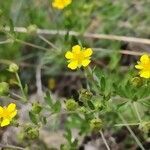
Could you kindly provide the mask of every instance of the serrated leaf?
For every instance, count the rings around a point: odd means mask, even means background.
[[[51,96],[49,92],[47,92],[45,97],[44,98],[46,103],[51,107],[53,107],[53,104]]]
[[[56,102],[53,106],[54,113],[55,112],[60,112],[61,108],[61,104],[60,101],[56,101]]]
[[[104,77],[102,77],[101,80],[100,85],[101,83],[101,90],[104,91],[105,91],[106,86],[106,82]]]
[[[87,101],[87,103],[90,109],[92,110],[96,109],[95,108],[94,104],[90,101]]]
[[[36,116],[33,112],[29,111],[29,116],[31,121],[35,124],[37,124],[37,120]]]

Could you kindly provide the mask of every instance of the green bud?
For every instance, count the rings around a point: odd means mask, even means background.
[[[34,23],[33,25],[29,25],[27,28],[27,33],[32,34],[30,35],[35,35],[37,33],[37,29],[38,29],[36,25]]]
[[[80,100],[83,102],[85,102],[91,99],[93,95],[94,94],[86,89],[82,89],[80,93]]]
[[[66,109],[69,111],[75,111],[77,109],[78,105],[78,103],[72,99],[70,99],[66,101]]]
[[[9,65],[9,69],[8,70],[13,73],[17,73],[17,72],[19,69],[18,65],[14,63],[13,63]]]
[[[39,136],[39,132],[38,128],[28,127],[24,129],[26,130],[23,132],[25,132],[24,137],[25,138],[33,140],[38,138]]]
[[[9,84],[5,82],[1,82],[0,85],[0,96],[7,94],[9,90]]]
[[[94,118],[96,119],[92,119],[90,122],[90,126],[91,130],[96,131],[97,131],[101,130],[103,125],[102,124],[102,120],[99,118]]]
[[[143,82],[142,78],[138,77],[135,77],[131,79],[131,82],[134,87],[138,87],[142,86]]]
[[[143,131],[145,133],[149,133],[150,131],[150,121],[148,122],[141,122],[139,126],[139,129]]]
[[[41,112],[42,108],[40,104],[38,103],[33,103],[32,106],[32,112],[36,114],[39,114]]]

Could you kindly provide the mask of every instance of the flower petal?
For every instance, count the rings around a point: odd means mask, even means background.
[[[8,119],[3,119],[1,123],[1,127],[2,127],[6,126],[10,124],[10,120]]]
[[[143,63],[148,63],[150,60],[149,56],[146,54],[145,54],[141,56],[140,61]]]
[[[73,57],[73,53],[69,51],[67,53],[66,51],[65,57],[68,59],[72,59]]]
[[[88,66],[91,61],[88,59],[84,59],[82,62],[82,64],[84,67]]]
[[[10,103],[7,108],[8,111],[11,112],[15,111],[16,107],[16,104],[12,103]]]
[[[11,119],[15,117],[17,113],[17,110],[16,110],[10,114],[10,117]]]
[[[0,106],[0,114],[3,113],[3,107]]]
[[[139,64],[134,66],[136,67],[134,68],[139,69],[143,69],[143,66]]]
[[[78,53],[82,50],[81,49],[80,45],[76,45],[72,47],[72,52],[74,53]]]
[[[88,49],[84,50],[84,52],[83,52],[85,57],[87,57],[91,56],[93,52],[91,48],[86,48]]]
[[[72,61],[68,64],[68,68],[72,69],[73,70],[77,68],[78,66],[78,62],[76,61]]]
[[[146,78],[150,78],[150,71],[140,71],[140,77]]]

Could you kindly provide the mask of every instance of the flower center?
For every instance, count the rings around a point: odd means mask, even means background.
[[[81,64],[85,57],[84,56],[83,52],[82,51],[78,53],[75,53],[74,56],[74,60],[77,60],[79,65],[80,64]]]

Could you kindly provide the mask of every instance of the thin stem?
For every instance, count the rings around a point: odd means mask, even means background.
[[[101,136],[105,145],[107,149],[108,150],[110,150],[110,148],[104,136],[102,131],[100,131]]]
[[[27,98],[22,85],[20,78],[18,74],[19,73],[15,73],[18,83],[19,87],[20,87],[23,98],[23,101],[26,102],[27,100]]]
[[[23,41],[19,39],[15,39],[16,42],[21,43],[25,45],[27,45],[41,50],[48,51],[48,49],[41,46],[30,43]]]
[[[20,146],[8,145],[9,144],[5,145],[0,143],[0,147],[3,148],[8,148],[18,150],[25,150],[25,148],[19,147]]]
[[[49,41],[44,37],[41,35],[37,36],[48,44],[53,48],[57,50],[60,48],[57,48],[54,44]]]
[[[133,105],[135,109],[135,111],[140,122],[142,122],[142,120],[137,108],[136,102],[134,102]]]
[[[140,123],[129,123],[125,124],[116,124],[113,126],[128,126],[126,125],[133,126],[140,125]]]
[[[146,44],[150,45],[150,39],[138,38],[134,37],[120,36],[116,35],[100,34],[91,33],[85,32],[83,35],[83,37],[97,39],[111,40],[122,41],[126,42],[139,43]],[[37,29],[37,34],[53,35],[58,35],[56,34],[63,36],[67,34],[68,33],[70,37],[71,36],[79,36],[82,35],[78,32],[73,31],[69,31],[69,34],[68,31],[66,30],[55,30],[41,29]],[[17,32],[23,33],[27,33],[27,29],[23,27],[14,27],[14,31]],[[10,27],[6,27],[5,26],[4,31],[10,31]]]
[[[118,114],[120,118],[123,122],[125,125],[126,123],[126,127],[129,131],[136,142],[141,149],[141,150],[145,150],[145,149],[142,144],[136,136],[135,134],[130,127],[126,121],[120,113],[118,113]]]

